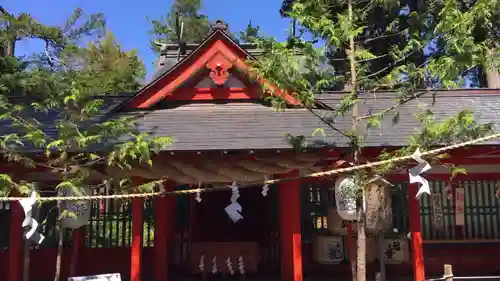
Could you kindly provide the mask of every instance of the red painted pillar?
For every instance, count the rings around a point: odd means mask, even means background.
[[[154,252],[155,250],[154,280],[159,281],[164,281],[168,280],[169,267],[169,256],[172,250],[172,244],[174,232],[175,204],[175,197],[173,196],[156,197],[155,216],[155,239]],[[164,183],[165,191],[170,191],[175,189],[175,182],[168,181]]]
[[[87,227],[83,226],[79,228],[74,230],[73,235],[72,255],[69,273],[69,277],[72,277],[77,276],[79,261],[82,254],[82,251],[85,245],[85,236],[86,228]]]
[[[22,271],[23,241],[23,235],[22,222],[24,218],[24,214],[21,205],[17,202],[11,202],[11,215],[12,213],[10,230],[9,253],[9,264],[8,281],[21,281]]]
[[[300,207],[301,203],[300,196],[300,180],[291,180],[279,184],[279,207],[281,250],[281,268],[282,280],[289,281],[303,281],[302,266],[302,256],[301,249],[302,245],[301,238],[301,214]],[[280,178],[294,177],[299,175],[298,170],[295,170],[286,174],[280,175]]]
[[[143,227],[143,198],[135,198],[132,202],[132,234],[131,257],[131,272],[130,281],[141,281],[141,255]]]
[[[415,197],[417,193],[418,189],[417,184],[409,184],[408,190],[409,212],[409,223],[411,236],[412,256],[412,260],[414,276],[414,281],[421,281],[425,280],[424,256],[423,253],[423,244],[421,230],[420,208],[419,201]]]

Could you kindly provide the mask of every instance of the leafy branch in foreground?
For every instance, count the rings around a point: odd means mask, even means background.
[[[115,166],[122,169],[130,169],[132,161],[152,165],[152,156],[166,146],[171,145],[171,138],[150,137],[146,134],[137,132],[133,118],[120,118],[110,119],[102,115],[102,111],[111,96],[124,92],[137,90],[145,73],[145,68],[135,52],[123,52],[111,33],[105,32],[104,17],[100,14],[91,15],[84,20],[82,10],[76,10],[72,17],[62,26],[45,26],[24,13],[18,17],[3,14],[2,19],[5,23],[0,30],[0,39],[19,41],[29,38],[37,38],[47,43],[45,49],[41,53],[26,57],[0,56],[0,121],[6,127],[12,129],[3,130],[0,139],[0,153],[6,161],[21,163],[30,168],[40,167],[50,171],[57,171],[62,179],[56,188],[70,188],[77,192],[80,186],[96,180],[91,178],[90,168]],[[17,193],[31,192],[31,185],[12,178],[6,174],[2,174],[0,189],[3,195],[11,194],[15,189]]]

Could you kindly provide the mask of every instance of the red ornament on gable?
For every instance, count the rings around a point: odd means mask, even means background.
[[[222,54],[218,53],[210,60],[209,60],[206,66],[210,71],[209,75],[212,80],[216,85],[220,86],[224,85],[227,80],[229,77],[229,69],[231,69],[232,65]]]

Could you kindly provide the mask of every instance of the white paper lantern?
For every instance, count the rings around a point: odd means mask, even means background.
[[[357,220],[356,207],[356,201],[355,192],[356,188],[357,188],[353,179],[349,177],[339,177],[335,183],[335,199],[338,213],[340,217],[344,220],[352,221]]]
[[[69,228],[74,229],[79,228],[87,224],[90,220],[91,204],[90,200],[82,200],[78,201],[66,201],[62,202],[61,206],[63,211],[67,211],[68,214],[64,216],[61,220],[62,226],[65,228]],[[88,187],[81,187],[80,190],[81,194],[78,194],[71,189],[65,189],[60,191],[58,196],[88,196],[92,195],[92,190]]]

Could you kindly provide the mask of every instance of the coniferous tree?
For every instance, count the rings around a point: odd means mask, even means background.
[[[179,38],[182,33],[182,42],[187,44],[192,43],[201,43],[210,32],[210,26],[208,16],[199,13],[202,6],[202,0],[175,0],[170,9],[170,11],[166,17],[162,16],[159,20],[149,20],[153,27],[151,31],[152,35],[151,46],[154,51],[160,51],[157,43],[164,43],[179,44]]]

